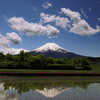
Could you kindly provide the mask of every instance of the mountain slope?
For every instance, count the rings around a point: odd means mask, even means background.
[[[48,43],[32,51],[29,52],[33,55],[34,54],[40,55],[38,54],[45,54],[46,57],[61,58],[66,57],[69,59],[73,58],[74,57],[78,58],[82,57],[82,56],[69,51],[61,47],[54,43]]]

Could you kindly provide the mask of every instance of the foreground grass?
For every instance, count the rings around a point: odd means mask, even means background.
[[[91,66],[92,68],[92,70],[44,70],[40,69],[42,70],[38,69],[40,70],[34,69],[0,69],[0,72],[9,72],[20,73],[24,72],[22,73],[28,73],[28,72],[32,73],[37,72],[55,72],[53,73],[60,72],[73,73],[100,73],[100,66]]]

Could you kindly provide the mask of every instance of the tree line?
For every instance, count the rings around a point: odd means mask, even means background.
[[[31,53],[29,52],[24,52],[23,50],[21,51],[20,52],[20,53],[16,55],[9,54],[9,53],[5,55],[2,53],[0,53],[0,68],[25,68],[40,69],[75,69],[76,67],[78,68],[89,69],[87,68],[92,69],[89,67],[90,65],[89,59],[88,61],[86,57],[79,58],[75,58],[75,57],[71,59],[69,59],[65,58],[67,57],[54,59],[51,57],[46,58],[45,55],[42,54],[38,55],[31,55]]]

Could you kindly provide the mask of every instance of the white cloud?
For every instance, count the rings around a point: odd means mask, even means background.
[[[17,33],[13,32],[11,33],[7,33],[6,38],[7,36],[7,39],[11,42],[9,43],[16,44],[20,44],[18,43],[22,41],[22,40],[18,35]]]
[[[65,28],[69,26],[69,22],[70,22],[68,19],[68,18],[61,17],[57,16],[57,17],[54,15],[47,14],[43,13],[41,13],[40,16],[42,19],[41,18],[42,23],[55,22],[56,27],[57,26],[61,26],[59,27]]]
[[[62,8],[61,7],[61,12],[62,12],[67,16],[71,18],[72,21],[73,19],[74,23],[78,23],[81,19],[80,16],[82,16],[78,13],[80,12],[71,11],[70,9]]]
[[[6,36],[7,37],[5,37],[0,34],[0,46],[1,48],[4,47],[10,48],[9,43],[14,44],[20,44],[18,43],[22,41],[22,40],[18,35],[17,33],[13,32],[11,33],[7,33]]]
[[[84,12],[81,7],[81,11],[83,15],[84,15],[87,19],[88,17]]]
[[[97,19],[100,21],[100,18]]]
[[[33,10],[36,11],[38,9],[35,7],[33,7]]]
[[[70,9],[62,8],[61,9],[61,14],[63,14],[63,13],[71,19],[69,20],[68,18],[62,17],[57,16],[56,18],[56,15],[52,15],[43,13],[40,14],[41,19],[41,23],[45,23],[54,22],[56,26],[59,26],[65,29],[69,28],[69,32],[77,34],[82,36],[89,35],[93,35],[99,32],[100,32],[100,27],[98,26],[97,25],[96,29],[94,29],[91,27],[90,26],[84,19],[81,19],[81,14],[80,16],[79,12],[71,11]],[[83,11],[82,8],[81,10],[85,17],[87,17]]]
[[[11,33],[7,33],[6,36],[2,36],[0,33],[0,52],[4,53],[5,54],[9,53],[12,54],[18,54],[21,50],[28,51],[26,50],[21,48],[19,49],[11,48],[9,45],[10,43],[15,45],[20,43],[22,40],[18,35],[17,33],[13,32]]]
[[[73,24],[73,27],[69,29],[71,30],[68,32],[71,32],[82,36],[89,35],[93,35],[99,32],[100,32],[100,29],[97,25],[97,29],[94,29],[90,27],[88,23],[84,20],[80,20],[78,24]]]
[[[48,35],[51,35],[56,36],[57,33],[59,33],[59,30],[56,30],[58,29],[48,24],[47,27],[47,31]]]
[[[4,46],[8,48],[10,47],[9,44],[10,41],[5,37],[3,37],[0,33],[0,48],[4,47]]]
[[[52,7],[52,4],[47,1],[46,0],[42,6],[46,9],[49,9],[47,8]]]
[[[11,25],[10,27],[11,27],[15,30],[19,32],[25,32],[28,36],[41,35],[46,35],[44,34],[50,35],[54,35],[54,36],[60,32],[58,29],[52,26],[52,30],[51,27],[51,25],[49,25],[43,26],[42,24],[34,23],[30,22],[32,23],[30,23],[26,21],[21,17],[16,18],[18,17],[13,17],[9,19],[8,22],[12,24]]]
[[[62,8],[61,7],[61,11],[67,16],[71,18],[70,19],[74,22],[72,22],[72,26],[69,31],[70,32],[83,36],[86,35],[93,35],[99,32],[100,32],[100,27],[98,26],[96,26],[96,29],[94,29],[91,27],[89,25],[84,19],[81,19],[81,17],[79,13],[74,11],[68,10],[70,9]]]
[[[41,12],[40,16],[43,20],[43,23],[53,22],[52,21],[54,22],[55,18],[55,15],[46,14],[42,12]]]
[[[9,54],[15,55],[13,54],[19,54],[21,50],[24,50],[24,52],[28,52],[30,51],[22,48],[17,49],[15,48],[9,48],[3,47],[5,48],[0,48],[0,52],[1,52],[6,55],[6,54],[10,53]]]

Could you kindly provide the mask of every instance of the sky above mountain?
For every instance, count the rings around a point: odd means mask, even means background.
[[[20,50],[30,51],[35,49],[49,42],[53,42],[66,49],[72,52],[83,55],[87,56],[100,57],[100,6],[100,0],[0,0],[0,52],[2,52],[5,54],[9,53],[14,54],[19,53]]]

